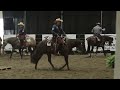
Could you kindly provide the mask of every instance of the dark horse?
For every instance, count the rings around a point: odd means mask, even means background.
[[[94,46],[97,46],[96,54],[97,53],[98,47],[102,47],[104,55],[106,56],[106,53],[104,49],[105,42],[107,42],[108,40],[110,46],[113,41],[113,38],[108,36],[104,36],[106,35],[102,36],[101,37],[101,41],[98,41],[96,37],[94,36],[89,37],[86,39],[88,44],[87,53],[90,53],[90,58],[91,56],[91,54],[93,51]],[[92,46],[92,49],[90,51],[90,46]]]
[[[55,69],[55,68],[51,61],[51,54],[54,54],[54,45],[53,47],[54,44],[52,40],[50,40],[51,42],[51,46],[47,46],[48,40],[46,40],[48,39],[44,40],[40,42],[39,43],[36,47],[34,51],[32,52],[31,57],[31,62],[35,64],[35,69],[37,69],[37,66],[38,62],[43,55],[43,54],[47,54],[48,58],[48,62],[49,62],[53,69]],[[69,70],[69,64],[68,60],[69,52],[71,51],[72,47],[74,47],[80,45],[81,45],[81,41],[78,42],[74,40],[67,40],[66,43],[64,41],[62,37],[58,37],[57,40],[59,45],[61,45],[60,51],[61,55],[65,56],[64,57],[65,63],[60,69],[60,70],[64,68],[66,65],[68,70]]]
[[[16,37],[12,37],[8,38],[3,41],[3,51],[4,49],[4,48],[8,43],[12,45],[12,51],[10,57],[11,60],[12,56],[12,55],[15,49],[19,49],[19,52],[22,60],[23,54],[23,49],[28,48],[29,52],[33,51],[31,49],[35,47],[36,45],[36,40],[35,42],[34,38],[27,36],[26,38],[26,42],[24,47],[20,46],[20,42],[18,38]]]

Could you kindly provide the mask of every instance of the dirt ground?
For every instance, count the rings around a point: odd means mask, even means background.
[[[107,68],[106,65],[105,57],[104,56],[99,54],[99,55],[92,58],[87,58],[86,59],[87,55],[70,55],[69,58],[70,71],[67,71],[67,68],[64,69],[60,71],[61,70],[53,71],[51,67],[47,60],[47,56],[45,55],[42,57],[38,64],[38,70],[35,70],[34,68],[34,64],[31,63],[30,60],[29,56],[24,56],[23,58],[25,59],[21,60],[19,55],[14,55],[12,59],[13,60],[9,60],[9,54],[6,55],[2,56],[0,56],[0,66],[9,66],[13,67],[9,70],[0,70],[0,79],[113,79],[114,70],[110,68]],[[61,56],[52,56],[52,61],[56,68],[57,68],[61,67],[64,63],[64,58]]]

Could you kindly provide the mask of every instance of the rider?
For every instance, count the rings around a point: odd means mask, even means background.
[[[91,32],[95,35],[93,36],[96,36],[98,41],[100,42],[102,39],[101,37],[102,31],[105,31],[105,27],[103,30],[100,23],[98,23],[100,22],[96,23],[96,25],[92,30]]]
[[[57,18],[54,22],[54,26],[53,24],[51,32],[53,36],[53,42],[57,44],[57,37],[62,35],[65,36],[66,36],[66,35],[62,28],[61,27],[61,23],[64,21],[59,18]],[[57,48],[58,50],[56,50],[57,55],[59,50],[59,47]],[[59,44],[59,46],[60,46],[60,45]]]
[[[19,32],[18,37],[20,41],[20,44],[23,48],[25,44],[26,34],[24,30],[24,26],[25,26],[23,22],[22,22],[18,23],[19,28],[18,26],[18,28]]]

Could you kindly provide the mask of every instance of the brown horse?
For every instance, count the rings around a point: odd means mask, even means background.
[[[22,60],[23,54],[23,49],[28,48],[28,49],[31,53],[32,50],[30,49],[33,48],[36,46],[36,40],[35,42],[34,38],[27,36],[26,38],[26,42],[24,47],[22,47],[20,46],[20,42],[18,38],[16,37],[12,37],[8,38],[3,41],[3,51],[4,49],[4,48],[8,43],[12,45],[12,51],[10,57],[11,60],[12,56],[12,55],[15,50],[15,49],[19,49],[19,52]]]
[[[44,40],[40,42],[39,43],[34,50],[31,55],[31,62],[35,64],[35,69],[37,69],[37,66],[38,62],[43,55],[43,54],[47,54],[48,58],[48,62],[49,62],[53,69],[55,69],[55,68],[51,61],[51,54],[55,54],[54,51],[55,51],[54,44],[53,40],[51,40],[51,46],[47,46],[47,43],[50,42],[50,41],[46,39],[47,40]],[[79,40],[74,40],[76,39],[69,40],[71,39],[66,40],[66,42],[63,41],[65,40],[61,37],[58,37],[57,40],[57,44],[61,45],[60,46],[59,50],[62,56],[64,56],[65,63],[60,69],[60,70],[64,68],[66,65],[68,70],[70,69],[69,67],[68,56],[69,58],[69,53],[73,47],[79,47],[79,44],[81,47],[82,42]]]
[[[101,37],[101,41],[98,41],[96,37],[94,36],[89,37],[86,39],[88,44],[87,53],[90,53],[90,56],[88,57],[91,57],[91,54],[93,51],[94,46],[98,46],[97,47],[96,53],[97,53],[98,47],[102,47],[104,55],[106,56],[106,53],[104,49],[105,42],[108,41],[110,46],[113,41],[113,38],[108,36],[104,36],[106,35],[102,36]],[[90,47],[91,45],[92,49],[90,51]]]

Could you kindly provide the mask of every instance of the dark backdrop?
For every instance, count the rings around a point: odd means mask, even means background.
[[[64,19],[63,28],[64,29],[66,33],[71,34],[87,34],[91,33],[91,29],[95,26],[96,22],[100,22],[100,16],[101,12],[99,11],[63,11],[63,21]],[[53,22],[56,18],[61,17],[61,11],[27,11],[26,14],[26,32],[29,34],[49,34],[53,24]],[[103,11],[103,27],[107,28],[105,33],[115,34],[116,16],[116,11]],[[12,22],[12,18],[24,18],[24,11],[3,11],[4,23],[4,27],[5,29],[9,29],[10,27],[10,30],[14,29],[14,24],[16,25],[18,25]],[[6,19],[6,18],[10,18],[11,19]]]
[[[47,34],[51,33],[51,29],[53,24],[53,22],[56,18],[61,16],[61,12],[59,11],[27,11],[26,18],[26,29],[27,33],[32,34],[32,33],[41,34]]]

